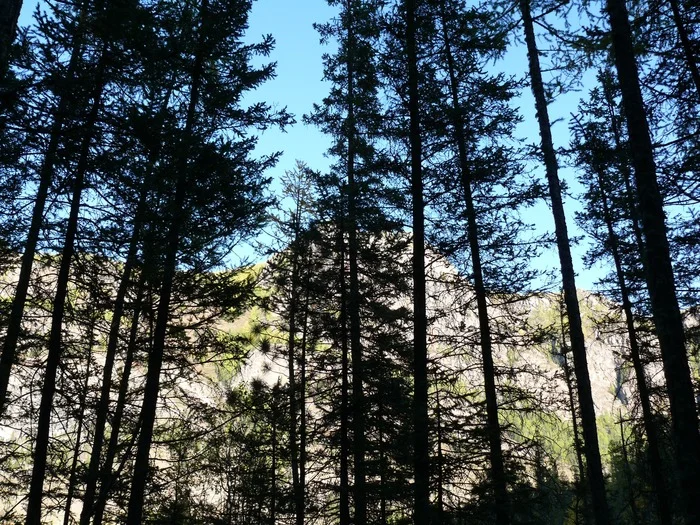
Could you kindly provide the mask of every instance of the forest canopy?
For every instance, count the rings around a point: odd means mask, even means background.
[[[693,0],[497,0],[327,0],[333,16],[313,21],[323,53],[321,81],[327,90],[305,114],[288,112],[285,88],[263,102],[255,94],[276,76],[275,33],[257,37],[248,29],[254,0],[46,0],[20,25],[21,0],[0,0],[0,523],[100,525],[104,523],[359,525],[695,524],[700,522],[699,356],[700,14]],[[315,129],[328,138],[327,162],[320,170],[282,140],[271,153],[257,146],[266,130]],[[577,92],[578,103],[562,120],[552,117],[551,106]],[[577,271],[597,267],[599,277],[590,291],[577,287]],[[299,160],[281,176],[276,168],[283,153]],[[542,253],[556,254],[556,269],[542,268]],[[507,61],[516,49],[523,61]]]

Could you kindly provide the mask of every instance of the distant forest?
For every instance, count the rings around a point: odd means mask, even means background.
[[[694,0],[327,0],[337,15],[317,23],[328,94],[305,116],[282,110],[286,97],[250,104],[251,93],[275,76],[274,33],[252,41],[247,31],[253,0],[47,0],[40,3],[28,28],[17,26],[23,0],[0,0],[0,520],[1,524],[68,524],[523,525],[700,524],[700,438],[697,407],[700,396],[700,10]],[[281,156],[255,150],[261,132],[299,124],[316,127],[330,138],[329,169],[315,170],[302,159],[275,182],[270,174]],[[566,147],[555,147],[548,106],[581,86],[582,77],[592,78],[566,123],[572,136]],[[602,269],[595,291],[577,289],[575,271],[595,265]],[[515,48],[528,50],[520,69],[505,72],[497,66]],[[515,127],[532,114],[539,134],[520,140]],[[556,275],[535,262],[547,249],[559,255]],[[553,218],[553,233],[531,224],[535,207]],[[583,234],[589,251],[578,261],[570,249]],[[576,204],[576,228],[566,222],[565,199]],[[559,178],[563,165],[578,181]]]

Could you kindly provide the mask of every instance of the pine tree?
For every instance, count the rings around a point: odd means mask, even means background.
[[[622,1],[610,0],[605,4],[610,23],[616,69],[622,95],[623,105],[629,136],[641,222],[646,245],[645,258],[645,271],[655,326],[661,349],[669,397],[677,455],[683,454],[678,466],[686,509],[686,519],[689,524],[700,519],[700,486],[694,473],[698,470],[700,449],[696,408],[686,351],[684,330],[675,290],[675,284],[666,230],[663,203],[658,184],[650,131],[640,88],[626,5]]]
[[[570,332],[570,342],[574,359],[574,369],[577,380],[578,397],[581,413],[588,480],[596,523],[603,525],[610,523],[597,432],[596,417],[592,396],[580,310],[577,295],[574,270],[562,199],[561,185],[558,175],[558,166],[553,143],[545,93],[529,0],[521,0],[520,5],[528,53],[531,88],[535,99],[543,155],[546,169],[561,268],[565,300]]]
[[[616,168],[616,158],[623,157],[622,163],[627,161],[625,152],[615,150],[616,145],[608,145],[602,140],[608,133],[605,127],[607,123],[590,122],[584,125],[577,119],[574,131],[578,141],[577,145],[579,162],[594,173],[590,175],[592,183],[587,195],[590,203],[599,202],[602,207],[602,216],[594,206],[590,206],[587,213],[589,220],[600,224],[605,231],[603,239],[604,251],[613,259],[617,289],[615,295],[620,295],[629,341],[630,356],[634,367],[638,395],[642,409],[643,421],[649,449],[649,462],[656,498],[660,523],[669,524],[672,519],[661,456],[658,432],[651,404],[647,376],[642,358],[641,347],[633,309],[632,295],[628,278],[629,273],[624,266],[624,245],[617,230],[618,222],[615,217],[615,204],[612,190],[614,183],[609,173],[611,163]],[[591,103],[582,108],[588,115],[596,115],[598,109],[593,104],[600,103],[601,93],[597,91],[591,94]],[[612,89],[610,77],[599,75],[599,79],[606,84],[601,87],[608,92]],[[617,203],[617,209],[624,209],[629,202],[630,195],[623,195],[621,205]],[[617,114],[608,115],[608,108],[604,107],[604,115],[611,119],[617,119]]]
[[[53,26],[53,21],[45,16],[39,21],[39,30],[46,35],[45,41],[37,43],[37,47],[50,56],[56,56],[61,46],[69,52],[70,59],[66,68],[63,79],[55,94],[56,99],[50,111],[51,124],[48,139],[40,165],[37,170],[39,177],[34,201],[31,221],[24,246],[20,272],[8,320],[8,326],[0,358],[0,415],[5,411],[7,402],[7,393],[12,367],[17,358],[17,348],[21,330],[22,320],[43,221],[49,188],[55,177],[55,172],[59,163],[59,148],[62,144],[64,127],[76,106],[77,93],[85,88],[80,82],[84,67],[82,56],[84,52],[85,38],[88,31],[86,20],[90,12],[87,1],[77,7],[77,22],[75,32],[60,33],[61,23],[65,24],[69,13],[62,11],[62,5],[58,4],[52,8],[59,26],[58,32]],[[54,68],[60,70],[62,64],[53,64]],[[52,45],[58,48],[51,51]]]
[[[254,88],[272,76],[272,68],[252,69],[248,64],[249,55],[268,53],[273,42],[268,38],[260,44],[244,45],[241,40],[251,5],[250,1],[232,2],[211,2],[204,0],[197,9],[187,14],[196,22],[191,42],[193,63],[187,65],[188,78],[186,104],[177,135],[179,139],[178,149],[172,152],[172,168],[175,176],[173,193],[166,212],[158,311],[152,348],[150,353],[141,415],[142,419],[133,473],[127,520],[136,522],[141,520],[164,353],[171,312],[171,301],[178,263],[198,267],[218,260],[227,251],[230,239],[244,238],[256,231],[262,220],[262,212],[268,203],[261,190],[265,182],[262,173],[276,161],[275,156],[253,161],[249,156],[256,141],[252,138],[232,139],[219,135],[218,129],[231,129],[242,133],[241,126],[254,122],[259,129],[288,122],[287,113],[273,113],[265,104],[244,108],[240,107],[242,93]],[[217,68],[204,67],[210,63],[218,64]],[[226,71],[225,65],[233,67],[232,71]]]

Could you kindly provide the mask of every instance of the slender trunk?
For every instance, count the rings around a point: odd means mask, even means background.
[[[306,406],[306,391],[307,379],[306,366],[308,338],[309,290],[311,270],[307,267],[305,283],[305,292],[302,335],[301,348],[300,377],[299,391],[300,401],[300,425],[299,429],[300,437],[299,462],[299,479],[300,495],[302,515],[302,522],[305,522],[306,498],[307,427]],[[309,248],[310,252],[307,261],[310,265],[311,257],[311,248]]]
[[[630,345],[630,353],[635,371],[635,377],[640,403],[642,408],[643,422],[647,438],[648,454],[648,459],[652,477],[652,484],[656,496],[658,517],[661,525],[672,525],[672,516],[660,451],[660,445],[651,405],[649,391],[635,324],[629,292],[626,281],[617,242],[617,237],[613,229],[609,206],[603,194],[602,203],[608,229],[609,243],[614,261]]]
[[[492,341],[487,302],[487,297],[483,274],[478,236],[478,227],[472,191],[472,177],[467,155],[467,142],[459,95],[459,88],[447,25],[444,0],[441,5],[442,27],[449,75],[454,133],[458,152],[459,169],[465,204],[467,220],[467,230],[471,255],[474,286],[478,313],[487,409],[487,429],[490,453],[491,473],[491,482],[494,487],[496,524],[507,525],[511,523],[506,483],[506,477],[503,457],[500,426],[498,418],[498,404],[495,380],[495,368],[493,360]]]
[[[277,416],[276,409],[272,419],[272,454],[271,477],[271,492],[270,515],[270,525],[275,525],[276,521],[277,491]],[[277,401],[273,400],[273,404]]]
[[[644,260],[646,249],[639,220],[639,207],[634,196],[634,191],[631,180],[632,176],[628,163],[622,155],[617,155],[617,165],[624,182],[631,225],[635,240],[643,265],[647,265]],[[616,151],[621,152],[630,149],[623,147],[622,134],[617,118],[613,96],[608,85],[604,85],[604,97],[605,95]]]
[[[181,219],[179,214],[175,214],[169,228],[165,261],[157,314],[157,318],[153,344],[149,355],[143,401],[141,410],[142,418],[142,425],[138,441],[128,508],[127,523],[141,523],[149,465],[149,458],[159,394],[159,385],[170,313],[170,303],[176,266],[180,235]],[[181,165],[172,212],[183,209],[186,186],[186,166]]]
[[[413,520],[416,525],[429,525],[433,523],[430,504],[430,451],[428,427],[428,376],[426,295],[424,210],[422,168],[422,150],[419,108],[418,72],[416,33],[416,0],[406,0],[406,54],[408,73],[408,101],[411,180],[413,249],[412,264],[413,285],[414,343],[414,361],[413,365],[414,383],[414,512]]]
[[[380,392],[378,407],[378,428],[379,426],[378,439],[379,467],[380,471],[379,480],[380,515],[380,525],[387,525],[388,521],[387,506],[386,496],[387,496],[386,480],[387,476],[387,470],[386,449],[385,438],[383,430],[384,421],[382,417],[384,407],[383,406],[381,393]]]
[[[118,346],[119,334],[126,296],[131,283],[131,274],[136,262],[140,224],[135,223],[115,302],[105,355],[105,362],[102,377],[102,384],[96,412],[96,419],[91,452],[86,478],[86,486],[80,518],[80,525],[88,525],[92,515],[98,477],[106,424],[109,408],[112,375]]]
[[[142,424],[142,418],[140,414],[133,431],[129,438],[128,443],[124,446],[125,450],[122,459],[114,472],[111,476],[110,481],[113,484],[119,477],[131,459],[132,453],[139,435]],[[105,500],[100,500],[102,493],[102,487],[96,503],[96,510],[93,525],[101,525],[106,504],[106,495],[109,490],[109,487],[105,493]]]
[[[594,514],[597,525],[608,525],[610,520],[597,433],[596,417],[587,362],[586,350],[575,281],[575,277],[560,186],[557,161],[553,143],[544,89],[529,0],[521,0],[520,5],[522,14],[528,53],[532,92],[535,98],[537,117],[539,125],[555,228],[567,314],[569,321],[570,340],[574,363],[582,425],[589,486],[591,492]]]
[[[629,290],[625,276],[620,249],[618,236],[614,228],[611,208],[606,191],[603,170],[598,166],[594,166],[600,193],[600,201],[607,230],[609,251],[613,259],[618,283],[630,346],[630,354],[635,372],[636,383],[640,402],[642,408],[643,422],[648,444],[648,460],[652,476],[652,484],[656,496],[659,520],[662,525],[672,525],[672,517],[662,464],[658,434],[653,415],[646,375],[642,359]],[[577,120],[580,129],[585,135],[585,130]],[[593,140],[589,135],[588,140]]]
[[[350,525],[349,492],[349,456],[350,452],[349,431],[349,358],[347,296],[345,270],[345,251],[344,230],[341,219],[338,233],[339,255],[340,318],[341,340],[341,402],[340,441],[340,517],[339,525]]]
[[[84,187],[86,173],[88,169],[90,148],[101,104],[101,100],[104,89],[107,50],[103,47],[97,68],[96,87],[92,95],[93,103],[86,123],[73,185],[70,210],[53,305],[45,376],[42,388],[33,467],[27,506],[26,525],[40,525],[44,483],[50,435],[50,422],[56,385],[56,377],[63,349],[62,332],[72,260],[74,254],[82,192]]]
[[[144,289],[143,275],[137,287],[137,294],[134,304],[134,308],[122,375],[119,386],[117,402],[111,424],[110,436],[105,454],[104,464],[99,472],[100,490],[94,504],[94,525],[101,525],[108,496],[113,484],[112,470],[118,447],[122,420],[128,394],[132,367],[137,344],[139,321],[141,314]]]
[[[89,465],[86,475],[86,486],[80,518],[80,525],[89,525],[93,512],[93,505],[96,492],[100,461],[104,442],[106,422],[108,416],[113,372],[118,346],[122,318],[124,313],[125,300],[131,284],[131,275],[136,264],[147,199],[154,167],[160,153],[160,138],[158,144],[151,152],[146,173],[140,189],[136,210],[133,221],[132,232],[122,273],[114,304],[107,344],[99,399],[96,411],[96,419]],[[165,106],[170,97],[170,92],[166,98]]]
[[[293,254],[291,282],[292,290],[289,307],[289,328],[287,348],[288,370],[288,389],[290,418],[289,439],[295,512],[295,520],[297,525],[303,525],[304,518],[303,513],[303,499],[301,493],[299,474],[299,461],[297,427],[298,421],[297,392],[295,362],[296,358],[296,327],[297,307],[299,300],[298,292],[299,284],[299,257],[297,244],[299,236],[297,231],[293,248]]]
[[[672,10],[674,23],[676,27],[686,63],[691,75],[696,91],[696,96],[700,98],[700,71],[696,59],[696,55],[693,51],[692,45],[680,10],[680,6],[678,0],[668,0]]]
[[[437,525],[442,525],[445,519],[444,512],[444,478],[443,469],[444,461],[442,445],[443,443],[443,435],[441,411],[440,392],[440,385],[436,380],[436,397],[437,451],[437,515],[435,520]]]
[[[571,378],[571,372],[566,354],[566,350],[562,348],[563,365],[568,394],[569,409],[572,417],[572,429],[575,454],[576,454],[578,473],[578,479],[575,487],[577,500],[576,511],[576,523],[579,524],[579,506],[583,506],[584,523],[588,523],[588,514],[586,502],[586,492],[585,488],[586,482],[586,476],[584,463],[582,453],[582,446],[580,440],[580,433],[578,423],[578,417],[576,411],[575,396]]]
[[[622,455],[628,487],[628,497],[629,499],[628,504],[633,516],[634,523],[640,523],[639,515],[634,494],[634,478],[631,469],[628,456],[623,423],[622,414],[620,410],[619,414],[620,422],[620,427],[621,449]]]
[[[624,0],[608,0],[607,7],[611,28],[616,67],[620,84],[629,137],[643,232],[646,242],[645,267],[653,317],[661,351],[669,397],[681,489],[685,502],[687,523],[697,523],[700,519],[700,478],[696,475],[700,469],[700,443],[694,393],[685,345],[684,327],[675,291],[675,282],[666,230],[663,202],[659,189],[649,127],[641,92],[632,41],[627,10]]]
[[[7,393],[11,371],[16,358],[17,346],[21,331],[21,325],[30,282],[33,264],[43,220],[44,211],[49,190],[52,181],[65,122],[69,109],[71,98],[70,88],[60,97],[52,126],[46,151],[42,162],[32,215],[22,258],[18,282],[12,303],[0,361],[0,416],[4,413],[7,403]],[[78,35],[74,41],[66,74],[68,87],[74,79],[82,53],[83,43],[82,29],[87,13],[88,0],[83,0],[78,22]],[[4,9],[0,5],[0,13],[10,12]],[[0,0],[2,2],[14,2],[17,0]]]
[[[189,141],[192,140],[202,81],[202,76],[205,62],[204,49],[206,37],[206,25],[208,14],[208,0],[202,0],[200,15],[200,24],[187,113],[184,130],[185,142],[181,148],[177,164],[177,179],[173,204],[171,209],[172,217],[167,237],[167,244],[153,345],[149,356],[142,410],[142,424],[136,452],[127,518],[127,523],[141,523],[149,465],[149,456],[158,401],[160,377],[170,314],[170,303],[180,242],[180,232],[184,217],[183,209],[188,188]]]
[[[387,472],[386,447],[384,431],[385,417],[384,419],[385,407],[384,403],[385,395],[385,375],[380,367],[376,374],[377,386],[377,426],[378,434],[379,476],[380,520],[380,525],[387,525],[387,504],[386,500],[387,492],[386,484]],[[381,343],[379,346],[379,361],[381,367],[385,362],[384,353]]]
[[[77,468],[81,450],[81,445],[86,406],[86,401],[91,373],[91,365],[94,342],[95,320],[96,320],[94,308],[91,308],[88,329],[88,349],[86,359],[85,375],[80,396],[80,407],[77,422],[77,428],[75,444],[71,466],[66,501],[64,509],[64,525],[69,525],[71,518],[71,508],[77,483]]]
[[[356,211],[358,187],[355,178],[356,147],[355,100],[355,53],[354,16],[352,0],[348,0],[346,5],[347,15],[347,36],[348,40],[347,61],[347,139],[348,143],[347,160],[349,263],[349,278],[350,290],[348,304],[350,327],[350,343],[352,374],[352,405],[354,480],[353,490],[354,506],[354,525],[367,525],[367,508],[365,478],[365,425],[363,379],[363,364],[361,338],[360,298],[358,272],[358,248]]]

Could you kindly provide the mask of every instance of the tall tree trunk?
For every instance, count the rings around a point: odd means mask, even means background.
[[[85,177],[88,169],[90,149],[100,109],[105,83],[105,76],[107,51],[106,46],[102,49],[97,69],[95,89],[92,94],[93,103],[86,122],[73,184],[70,209],[52,311],[52,319],[48,345],[48,354],[44,381],[42,387],[33,467],[27,506],[26,525],[40,525],[44,483],[50,435],[50,423],[56,384],[56,377],[63,349],[62,332],[72,260],[74,254],[82,192],[85,184]]]
[[[643,423],[648,443],[648,460],[652,476],[652,484],[656,497],[659,521],[663,525],[672,525],[672,515],[665,480],[658,436],[651,405],[649,391],[638,338],[630,296],[630,292],[625,276],[619,244],[619,239],[614,227],[611,208],[608,200],[602,167],[595,165],[595,169],[600,193],[600,201],[607,230],[607,245],[614,262],[618,286],[623,308],[630,347],[630,354],[635,372],[636,383],[643,416]],[[588,140],[591,145],[593,138],[587,135],[581,123],[577,119],[577,124]]]
[[[440,393],[440,386],[438,381],[435,382],[436,394],[436,414],[437,454],[437,506],[436,525],[441,525],[445,522],[444,505],[444,467],[443,444],[443,435]]]
[[[146,173],[142,182],[132,226],[132,232],[122,273],[113,309],[105,356],[100,395],[96,411],[96,419],[91,452],[86,478],[86,486],[80,518],[80,525],[88,525],[94,511],[93,507],[97,486],[101,456],[104,442],[106,422],[109,410],[112,377],[118,346],[122,318],[127,294],[132,284],[131,275],[137,262],[138,250],[146,207],[146,200],[148,196],[154,168],[160,154],[161,145],[160,130],[158,130],[158,139],[156,147],[151,151]],[[170,98],[171,90],[165,100],[164,109]],[[163,109],[160,114],[165,114]]]
[[[586,502],[586,473],[582,453],[583,448],[580,439],[580,434],[575,399],[575,389],[572,383],[572,375],[567,356],[568,351],[565,344],[566,335],[565,330],[563,304],[560,308],[561,319],[562,339],[561,354],[565,381],[567,388],[569,409],[572,417],[572,424],[573,444],[577,462],[577,469],[578,478],[575,484],[576,498],[576,510],[575,523],[579,524],[579,508],[583,505],[583,523],[589,523],[588,510]]]
[[[480,248],[478,238],[478,226],[472,191],[472,175],[469,165],[464,121],[459,96],[459,89],[452,52],[444,0],[441,3],[442,26],[450,85],[454,137],[458,152],[459,170],[466,211],[468,237],[471,255],[474,284],[474,292],[476,297],[478,314],[487,410],[487,424],[491,469],[491,482],[494,489],[496,524],[507,525],[511,522],[510,516],[501,438],[500,424],[498,418],[498,406],[492,346],[492,339],[488,312],[487,297],[483,274]]]
[[[632,513],[634,523],[640,523],[639,514],[634,493],[634,477],[631,468],[627,451],[627,447],[624,432],[622,413],[620,409],[619,414],[619,420],[622,457],[624,464],[625,474],[627,479],[628,489],[628,499],[629,497],[628,505]]]
[[[627,200],[627,205],[629,212],[632,229],[639,254],[644,266],[646,264],[644,260],[646,249],[641,227],[639,223],[639,206],[637,201],[634,197],[634,190],[632,184],[632,174],[628,163],[622,155],[617,155],[617,166],[623,178]],[[616,151],[621,152],[626,151],[631,154],[628,147],[624,147],[622,139],[622,133],[617,118],[618,117],[615,107],[612,90],[610,84],[603,84],[603,93],[605,97]]]
[[[77,429],[68,485],[66,501],[64,508],[64,516],[63,525],[69,525],[72,515],[71,509],[77,483],[77,469],[81,451],[82,434],[83,432],[86,407],[86,401],[88,393],[93,351],[95,340],[94,334],[95,330],[96,319],[94,306],[90,308],[88,330],[88,349],[86,359],[85,376],[82,387],[82,391],[79,396],[80,402],[80,406],[77,421]],[[91,301],[96,300],[93,294]]]
[[[293,257],[291,282],[292,290],[289,307],[289,329],[287,346],[288,374],[288,391],[290,419],[289,439],[295,512],[295,520],[297,525],[303,525],[304,520],[303,497],[301,490],[299,476],[299,460],[297,427],[298,423],[297,388],[295,364],[296,356],[296,334],[297,306],[299,302],[299,261],[298,244],[299,238],[298,223],[295,219],[295,227],[296,231],[292,257]]]
[[[685,500],[687,524],[700,522],[700,478],[696,475],[700,470],[700,443],[695,400],[686,350],[684,329],[675,289],[675,282],[666,230],[663,201],[659,190],[650,132],[640,87],[627,10],[624,0],[607,0],[607,7],[611,28],[615,62],[622,93],[623,106],[626,118],[635,177],[641,222],[646,243],[645,268],[654,321],[661,351],[669,397],[681,489]]]
[[[584,441],[584,451],[586,459],[589,487],[591,492],[594,514],[597,525],[608,525],[610,520],[597,433],[596,417],[587,362],[585,343],[576,288],[574,271],[558,173],[558,166],[551,133],[551,129],[534,30],[529,0],[521,0],[520,4],[528,52],[531,87],[534,96],[553,214],[564,292],[577,387]]]
[[[299,484],[302,515],[305,520],[306,502],[306,474],[307,452],[307,425],[306,402],[307,379],[306,364],[309,326],[308,325],[309,303],[310,270],[308,266],[307,267],[305,282],[305,291],[301,348],[299,396],[300,400],[299,451]],[[307,265],[311,265],[312,249],[310,246],[307,261]]]
[[[697,62],[697,55],[693,51],[691,42],[683,18],[678,0],[668,0],[672,10],[674,23],[676,27],[686,63],[690,72],[696,91],[696,97],[700,98],[700,71]]]
[[[353,469],[354,479],[353,489],[354,507],[354,525],[367,525],[367,508],[365,478],[365,413],[363,383],[364,378],[361,339],[360,296],[358,272],[357,205],[358,189],[355,170],[356,160],[355,83],[355,44],[353,0],[348,0],[346,5],[347,17],[347,122],[347,177],[348,199],[349,281],[350,285],[348,307],[350,326],[350,341],[352,376]]]
[[[200,12],[200,23],[187,112],[183,136],[186,142],[181,146],[177,166],[177,179],[173,204],[171,209],[172,217],[167,237],[167,243],[153,344],[149,355],[142,409],[142,424],[137,447],[127,517],[127,523],[141,523],[149,465],[149,458],[159,393],[161,371],[170,314],[170,303],[180,243],[180,234],[184,213],[182,212],[188,187],[189,142],[192,138],[202,83],[202,76],[205,63],[205,51],[206,29],[208,14],[208,0],[202,0]]]
[[[377,390],[377,420],[378,442],[377,446],[378,450],[379,472],[379,492],[378,496],[380,500],[380,525],[387,525],[388,520],[387,505],[387,470],[386,447],[386,439],[384,433],[384,428],[385,420],[384,416],[385,410],[384,406],[385,392],[385,376],[381,369],[377,373],[376,381],[378,381]],[[384,353],[381,343],[379,346],[379,363],[384,363]]]
[[[112,470],[118,447],[122,420],[126,404],[129,389],[131,373],[137,342],[144,290],[144,280],[143,273],[137,288],[137,293],[134,303],[134,307],[124,363],[118,391],[118,396],[113,417],[111,423],[111,430],[103,465],[99,472],[100,489],[97,497],[94,502],[94,518],[93,525],[101,525],[108,496],[113,484]]]
[[[271,492],[270,515],[270,525],[276,525],[277,494],[277,440],[278,442],[277,433],[277,418],[278,416],[276,407],[275,405],[272,421],[272,454],[271,477]],[[273,390],[273,404],[276,403],[276,390]]]
[[[88,11],[88,0],[83,0],[78,20],[78,34],[73,43],[70,60],[66,72],[66,91],[60,97],[51,128],[48,145],[42,161],[31,220],[23,253],[18,281],[10,311],[7,329],[0,358],[0,416],[4,413],[7,403],[7,393],[12,367],[15,361],[18,341],[20,336],[22,320],[30,282],[33,264],[43,220],[44,211],[49,190],[53,177],[59,149],[63,135],[63,129],[68,113],[72,96],[70,88],[80,61],[83,47],[83,28]],[[9,13],[10,9],[9,4],[7,11],[0,4],[0,13]],[[18,0],[0,0],[0,2],[16,3]]]
[[[296,368],[297,352],[297,318],[299,312],[301,280],[300,273],[302,246],[302,203],[298,199],[293,219],[294,238],[292,244],[291,294],[289,302],[289,321],[287,347],[288,385],[289,413],[290,417],[289,440],[291,462],[293,495],[295,510],[295,520],[297,525],[304,525],[305,504],[304,489],[301,483],[299,441],[298,434],[299,428],[298,423],[299,407],[298,402],[300,397],[298,389]],[[306,330],[306,311],[302,313],[304,319],[302,329],[302,351],[305,344]],[[308,298],[308,292],[305,297]]]
[[[425,255],[425,228],[422,168],[422,149],[419,108],[418,67],[416,33],[417,33],[416,0],[406,0],[406,52],[408,75],[408,97],[412,211],[413,254],[412,259],[413,290],[414,352],[413,372],[414,376],[414,401],[414,513],[413,520],[416,525],[429,525],[433,523],[430,504],[430,448],[429,444],[427,326]]]
[[[91,452],[86,478],[86,486],[80,518],[80,525],[88,525],[93,512],[93,505],[96,492],[99,468],[105,434],[105,429],[109,410],[112,375],[119,341],[121,322],[123,316],[126,296],[131,284],[131,274],[136,263],[138,245],[140,234],[140,226],[138,217],[134,224],[128,252],[122,273],[113,311],[105,357],[100,394],[96,411],[96,419]],[[141,208],[144,199],[142,198],[138,208]]]
[[[340,436],[340,496],[339,521],[340,525],[350,525],[349,488],[349,457],[350,453],[349,430],[349,414],[350,410],[349,389],[349,359],[348,322],[345,259],[345,248],[343,220],[339,221],[338,241],[339,263],[340,310],[341,376],[341,407]]]

